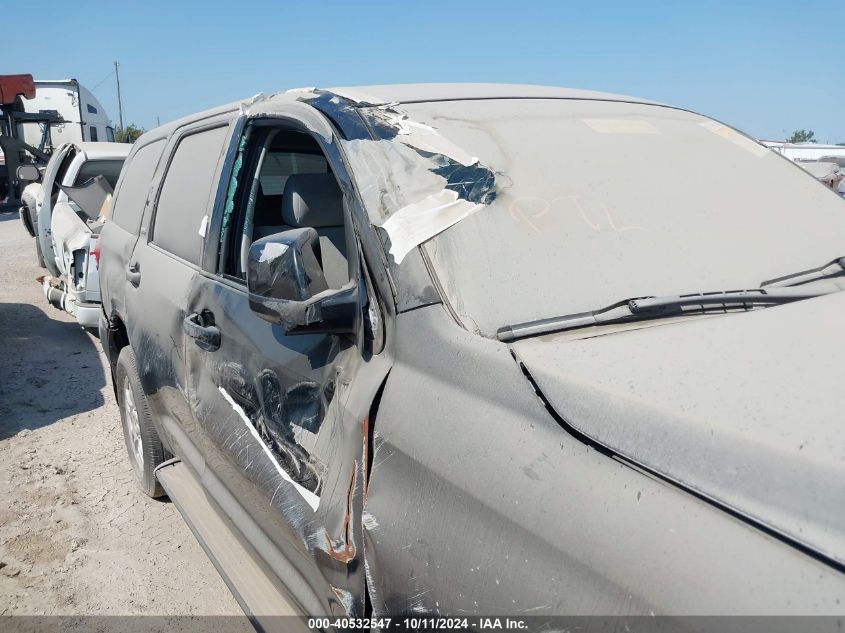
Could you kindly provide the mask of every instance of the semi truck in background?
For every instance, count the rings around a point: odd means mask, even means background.
[[[97,99],[75,79],[61,80],[34,80],[31,74],[0,75],[0,211],[19,208],[23,189],[33,177],[37,180],[54,149],[62,144],[92,141],[114,141],[114,131],[107,114]],[[21,166],[28,168],[20,173]]]
[[[54,147],[67,142],[103,141],[114,142],[114,130],[108,116],[103,107],[93,94],[79,83],[75,78],[62,80],[35,80],[35,97],[24,102],[25,111],[32,113],[43,112],[57,112],[64,123],[52,125],[51,136]],[[37,141],[35,130],[27,130],[33,133],[33,137],[27,137],[28,142]]]

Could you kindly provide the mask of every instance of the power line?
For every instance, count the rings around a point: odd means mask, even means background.
[[[114,74],[115,70],[112,70],[99,82],[92,88],[90,90],[92,93]]]

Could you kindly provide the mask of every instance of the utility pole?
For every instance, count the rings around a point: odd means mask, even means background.
[[[125,131],[124,125],[122,105],[120,86],[119,73],[119,63],[116,61],[114,61],[115,74],[117,86],[117,92],[119,112],[119,122],[121,131]]]

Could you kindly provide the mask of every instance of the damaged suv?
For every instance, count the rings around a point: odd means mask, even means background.
[[[299,89],[223,106],[149,131],[134,144],[115,192],[113,216],[101,236],[102,341],[110,360],[130,461],[145,493],[172,497],[248,613],[261,616],[285,610],[335,615],[770,614],[845,614],[845,445],[840,360],[845,344],[845,208],[841,199],[799,168],[732,128],[688,111],[629,97],[556,88],[498,85],[408,85],[324,90]]]

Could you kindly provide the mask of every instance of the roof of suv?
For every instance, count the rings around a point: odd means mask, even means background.
[[[456,100],[509,98],[553,98],[621,101],[647,103],[653,102],[637,98],[602,92],[549,86],[522,84],[447,83],[425,83],[421,84],[398,84],[328,88],[325,90],[348,98],[354,101],[377,105],[392,103],[403,103]]]
[[[639,98],[601,92],[549,86],[521,84],[445,83],[423,83],[419,84],[399,84],[322,88],[295,88],[262,95],[269,102],[296,99],[309,93],[316,94],[322,92],[333,93],[364,105],[379,105],[397,103],[481,99],[536,99],[540,98],[561,99],[578,99],[656,104],[657,102]],[[235,110],[259,96],[230,103],[166,123],[144,135],[146,142],[165,137],[175,129],[189,122]]]

